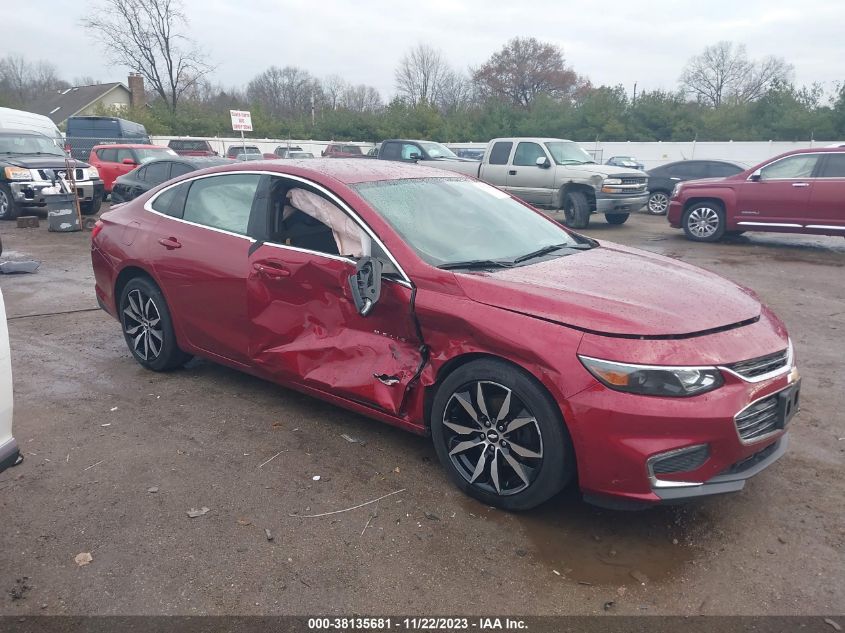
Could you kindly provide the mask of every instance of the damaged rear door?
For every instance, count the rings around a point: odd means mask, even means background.
[[[377,305],[365,316],[359,314],[352,297],[349,278],[356,273],[356,262],[369,247],[366,233],[357,222],[328,199],[324,189],[284,177],[271,177],[266,191],[268,234],[250,253],[247,288],[250,329],[250,353],[253,364],[277,380],[296,383],[369,405],[392,414],[400,414],[406,391],[422,364],[422,343],[418,337],[412,313],[412,289],[407,281],[396,278],[388,268]],[[297,208],[291,204],[291,198],[297,201]]]

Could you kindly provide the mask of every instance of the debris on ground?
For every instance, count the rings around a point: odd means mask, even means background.
[[[273,541],[274,537],[270,529],[265,528],[265,530],[264,530],[267,541]]]
[[[0,273],[5,274],[11,274],[32,273],[36,272],[40,265],[40,261],[29,260],[24,261],[8,261],[0,262]]]
[[[202,509],[198,509],[192,508],[186,512],[189,518],[195,518],[203,516],[209,512],[211,508],[205,507],[200,508]]]
[[[429,512],[425,512],[424,515],[426,519],[433,521],[440,521],[440,517],[435,514]]]
[[[74,560],[77,565],[81,567],[88,565],[94,560],[91,554],[87,552],[82,552],[75,556]]]
[[[113,412],[118,410],[118,407],[117,406],[110,408],[110,412]]]
[[[248,526],[252,524],[251,520],[247,519],[237,519],[237,521],[238,525],[243,526]]]
[[[339,510],[311,515],[307,515],[289,514],[288,516],[299,518],[317,518],[342,513],[354,510],[377,502],[383,499],[406,491],[404,488],[381,496],[375,499],[359,504],[355,506]],[[310,508],[306,508],[307,512]]]
[[[629,575],[640,583],[644,585],[648,582],[648,578],[645,574],[638,570],[632,570]]]
[[[314,481],[318,481],[322,478],[318,475],[316,475],[312,477],[313,482]]]
[[[561,574],[558,570],[554,569],[553,568],[553,573],[558,576],[561,576]]]
[[[339,435],[348,442],[351,443],[358,443],[359,441],[358,439],[351,436],[345,433]]]
[[[16,579],[15,585],[8,593],[12,600],[13,601],[22,600],[26,598],[26,593],[30,591],[31,587],[28,583],[29,577],[25,576]]]
[[[615,605],[615,601],[608,601],[603,604],[603,610],[606,611],[610,611]]]
[[[836,632],[842,631],[842,627],[835,621],[829,618],[824,618],[824,622],[833,628]]]
[[[159,490],[160,489],[156,486],[151,486],[153,487],[149,487],[147,490],[148,493],[157,493]]]
[[[525,557],[528,553],[527,550],[521,548],[517,548],[515,552],[517,556],[521,557]]]
[[[272,461],[282,453],[284,451],[280,451],[274,455],[270,458],[258,466],[257,468],[260,468]]]

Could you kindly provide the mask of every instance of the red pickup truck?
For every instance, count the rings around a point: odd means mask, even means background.
[[[845,147],[798,150],[779,155],[737,175],[722,179],[679,182],[672,193],[667,216],[671,227],[683,229],[687,237],[693,241],[714,242],[726,235],[735,235],[750,231],[779,232],[845,236]]]

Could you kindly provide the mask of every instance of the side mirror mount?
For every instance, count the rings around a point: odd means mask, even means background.
[[[757,169],[750,175],[749,180],[756,182],[757,182],[762,180],[761,169]]]
[[[535,162],[536,166],[540,167],[541,168],[548,168],[551,166],[547,157],[538,157]]]
[[[349,283],[352,296],[356,309],[360,315],[366,317],[378,301],[380,297],[383,265],[378,259],[371,257],[362,257],[357,264],[355,273],[349,277]]]
[[[412,152],[409,156],[409,160],[414,161],[418,161],[422,158],[421,154],[416,152]]]

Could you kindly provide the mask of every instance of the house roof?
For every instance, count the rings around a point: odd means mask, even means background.
[[[27,111],[47,116],[53,120],[57,125],[62,123],[69,117],[75,115],[119,87],[129,92],[128,88],[121,82],[98,84],[74,87],[42,96],[27,106]]]

